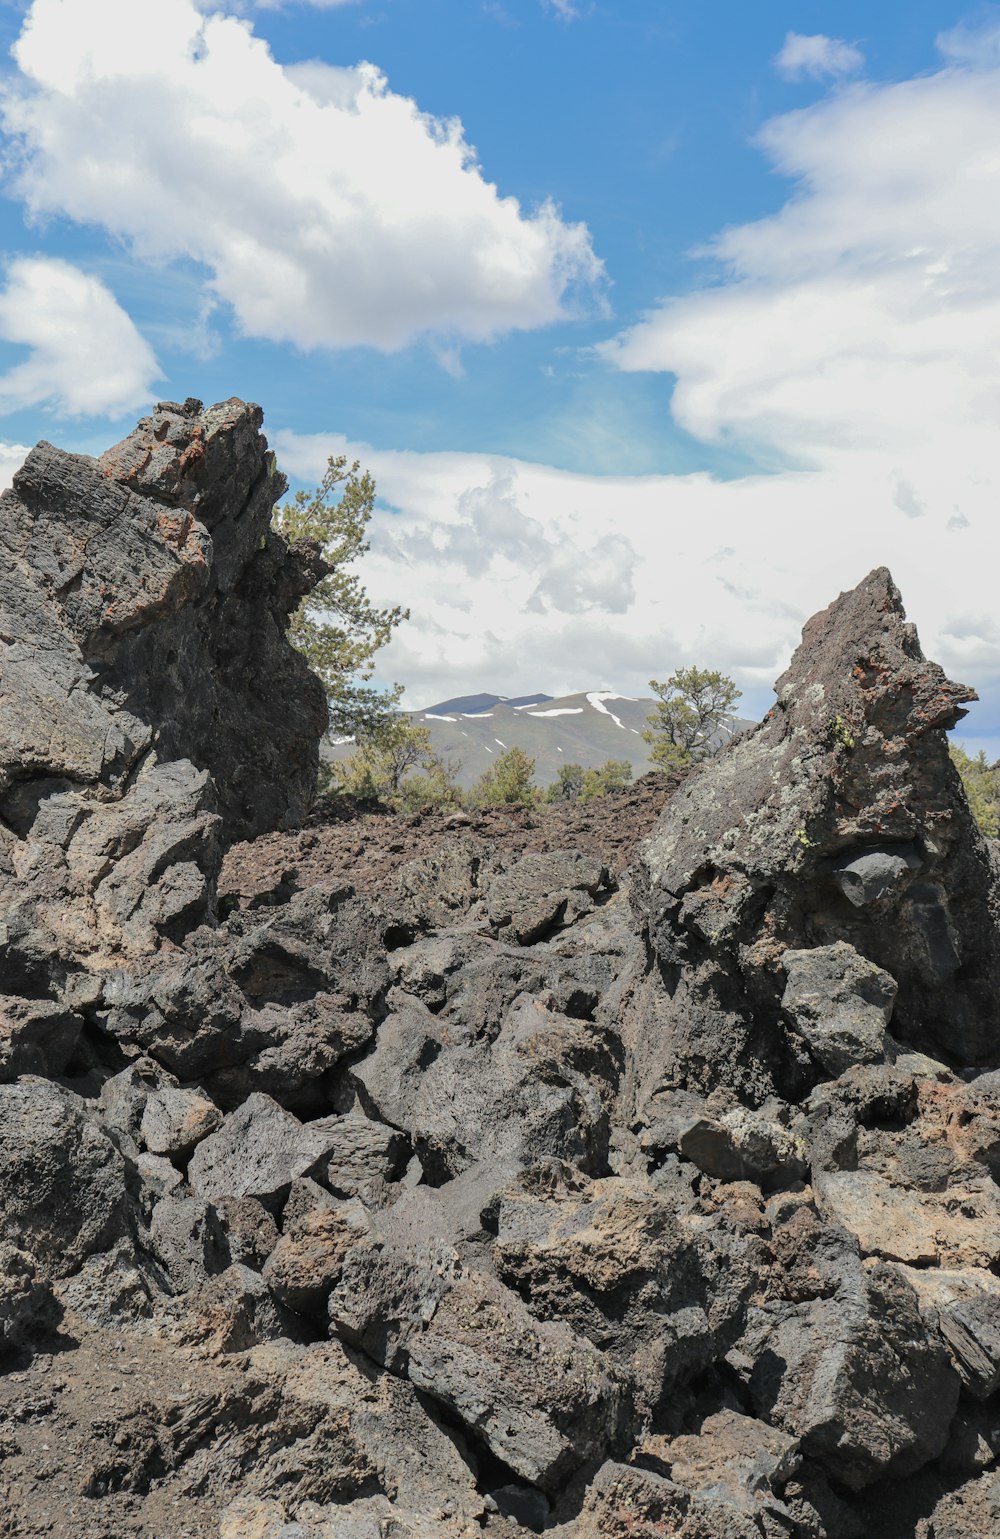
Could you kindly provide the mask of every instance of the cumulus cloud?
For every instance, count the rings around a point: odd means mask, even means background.
[[[789,31],[781,49],[774,61],[776,69],[786,78],[792,80],[805,78],[818,79],[850,75],[860,70],[864,63],[864,55],[857,47],[842,40],[830,38],[824,35],[804,35]]]
[[[863,567],[877,557],[891,566],[941,661],[994,697],[1000,669],[1000,643],[980,625],[969,635],[962,617],[990,612],[985,573],[995,569],[997,474],[995,440],[1000,394],[1000,71],[968,43],[966,68],[953,41],[947,45],[949,66],[933,75],[889,85],[860,87],[769,123],[759,141],[777,169],[794,181],[793,195],[774,216],[726,231],[709,248],[724,270],[721,282],[696,294],[667,301],[605,349],[608,360],[627,370],[658,370],[676,375],[672,411],[684,427],[706,441],[737,440],[768,462],[790,467],[767,481],[778,502],[792,486],[800,499],[801,527],[782,530],[784,548],[797,551],[808,575],[812,552],[844,541]],[[744,545],[777,535],[766,509],[748,531]],[[738,496],[735,488],[719,487],[720,503]]]
[[[540,688],[556,694],[609,680],[628,693],[644,693],[648,679],[681,664],[719,665],[735,675],[752,707],[763,712],[806,618],[878,564],[889,563],[929,650],[974,683],[1000,671],[1000,638],[962,630],[965,612],[990,614],[995,581],[993,523],[973,522],[964,531],[949,527],[952,505],[927,510],[916,538],[912,511],[899,505],[897,480],[850,463],[823,475],[802,471],[719,482],[708,476],[596,477],[496,456],[388,452],[330,435],[280,434],[275,439],[282,468],[306,482],[318,479],[329,454],[345,452],[373,469],[382,505],[372,526],[372,547],[364,562],[364,581],[379,602],[407,602],[413,616],[383,657],[385,677],[406,679],[412,704],[427,704],[473,682],[514,694]]]
[[[724,232],[711,248],[723,271],[715,286],[667,301],[606,348],[607,361],[621,368],[674,374],[673,413],[690,432],[709,442],[739,440],[768,470],[723,483],[710,475],[596,478],[481,456],[388,454],[363,445],[346,446],[372,467],[387,504],[368,563],[379,599],[408,601],[414,618],[398,639],[386,673],[409,680],[415,702],[437,699],[472,679],[506,691],[578,689],[607,678],[630,694],[680,662],[719,666],[735,674],[751,705],[763,711],[805,619],[880,563],[890,566],[929,654],[984,695],[995,724],[1000,690],[1000,633],[995,622],[1000,364],[1000,73],[950,65],[935,75],[886,86],[865,85],[770,123],[760,142],[792,184],[790,199],[773,217]],[[279,444],[285,467],[308,479],[317,476],[336,441],[286,438]],[[560,551],[599,584],[586,599],[561,592]]]
[[[634,597],[633,574],[638,555],[629,541],[619,533],[598,534],[591,544],[583,528],[562,529],[558,521],[545,522],[525,511],[520,492],[516,462],[500,461],[491,466],[481,484],[469,485],[455,496],[455,517],[439,519],[433,526],[384,525],[379,547],[389,562],[410,568],[425,562],[448,582],[451,606],[469,613],[479,604],[477,584],[484,583],[515,609],[542,615],[554,612],[577,615],[596,610],[618,614],[626,611]],[[289,440],[298,458],[298,442]]]
[[[0,295],[0,339],[27,349],[27,356],[0,377],[0,412],[36,406],[50,406],[70,416],[116,416],[148,402],[159,371],[153,351],[108,289],[97,279],[64,261],[43,257],[21,257],[9,263]]]
[[[28,446],[12,443],[0,442],[0,493],[11,486],[14,474],[21,466],[29,451]]]
[[[771,122],[760,139],[777,169],[795,181],[795,194],[775,216],[723,232],[710,249],[727,274],[718,285],[660,306],[606,348],[606,356],[624,370],[663,370],[677,375],[672,411],[684,427],[707,441],[734,437],[800,464],[826,467],[845,454],[871,454],[881,463],[893,459],[921,502],[939,498],[967,471],[970,452],[985,469],[993,466],[992,434],[1000,397],[996,360],[1000,343],[1000,112],[1000,73],[948,69],[936,75],[882,87],[864,87]]]
[[[435,119],[392,90],[374,66],[332,67],[318,62],[283,69],[244,19],[200,12],[192,0],[33,0],[13,53],[20,74],[3,88],[3,123],[21,149],[13,184],[34,217],[54,213],[104,228],[129,242],[141,260],[188,258],[207,267],[214,292],[231,306],[245,334],[306,347],[365,344],[396,350],[424,332],[477,340],[558,320],[579,291],[591,292],[603,273],[584,225],[566,223],[550,203],[529,214],[486,179],[458,121]]]

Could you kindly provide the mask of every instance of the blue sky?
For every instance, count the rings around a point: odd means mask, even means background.
[[[362,0],[217,7],[188,0],[40,0],[0,6],[5,139],[0,340],[0,428],[8,471],[37,437],[96,453],[157,397],[257,398],[285,469],[307,483],[340,448],[372,465],[383,499],[365,571],[378,598],[408,602],[414,616],[385,659],[385,677],[403,679],[413,706],[469,688],[560,691],[608,684],[633,693],[680,662],[709,662],[735,673],[753,710],[763,710],[804,618],[881,561],[891,566],[928,651],[984,696],[962,737],[1000,754],[1000,626],[995,605],[997,345],[1000,340],[1000,10],[918,0],[871,4],[546,0]]]

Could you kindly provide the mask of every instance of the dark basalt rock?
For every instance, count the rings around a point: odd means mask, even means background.
[[[778,700],[763,722],[692,776],[667,806],[639,861],[636,911],[648,935],[653,979],[638,991],[633,1025],[624,1027],[637,1052],[635,1095],[641,1104],[652,1082],[668,1073],[697,1087],[722,1081],[750,1100],[777,1091],[795,1094],[823,1072],[823,1049],[797,1035],[793,1011],[782,1028],[783,954],[844,943],[888,973],[898,988],[892,1023],[896,1040],[959,1064],[994,1065],[1000,1056],[994,1009],[1000,986],[1000,940],[995,879],[989,851],[969,812],[942,730],[955,724],[974,695],[925,659],[888,571],[880,569],[809,622],[790,667],[777,683]]]
[[[0,509],[0,1210],[0,1505],[23,1539],[188,1529],[238,1539],[526,1537],[682,1539],[916,1539],[988,1533],[1000,1508],[1000,1070],[996,1007],[1000,969],[994,868],[969,816],[943,735],[971,695],[924,660],[887,572],[877,572],[809,624],[768,719],[674,790],[629,873],[615,816],[652,823],[666,790],[548,819],[524,809],[468,819],[374,819],[304,827],[240,846],[223,904],[216,891],[226,841],[298,819],[308,805],[324,713],[321,693],[283,637],[287,614],[323,567],[311,546],[288,550],[267,524],[281,482],[260,435],[258,409],[166,405],[98,462],[39,446]],[[64,1528],[38,1474],[54,1446],[69,1503]]]
[[[325,707],[321,688],[285,636],[289,612],[326,570],[317,549],[307,542],[291,548],[269,527],[272,507],[286,486],[260,433],[261,409],[234,400],[203,410],[199,402],[162,406],[98,461],[41,444],[33,451],[0,501],[0,897],[5,912],[0,937],[0,1076],[62,1072],[72,1063],[84,1023],[105,1005],[103,984],[119,964],[129,981],[117,985],[126,998],[150,972],[148,958],[174,949],[198,924],[214,924],[222,839],[271,829],[304,815],[314,790]]]
[[[0,1242],[14,1244],[33,1255],[49,1277],[69,1276],[90,1254],[105,1250],[125,1231],[127,1216],[125,1163],[108,1134],[91,1118],[79,1096],[50,1082],[28,1080],[0,1088]]]
[[[181,406],[164,403],[126,439],[95,461],[39,444],[0,500],[0,540],[6,571],[0,580],[4,689],[0,793],[49,777],[120,792],[150,750],[158,763],[185,759],[211,774],[221,817],[230,836],[257,833],[302,815],[312,798],[325,705],[318,683],[284,638],[287,615],[324,572],[317,549],[304,544],[291,549],[270,528],[270,512],[286,486],[260,433],[261,410],[234,399],[206,409],[191,399]]]

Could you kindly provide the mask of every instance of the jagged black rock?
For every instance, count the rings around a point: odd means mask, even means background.
[[[98,461],[39,445],[0,502],[0,1368],[0,1502],[22,1539],[180,1533],[224,1539],[454,1539],[547,1532],[565,1539],[972,1538],[1000,1526],[1000,1033],[996,858],[971,820],[943,735],[972,696],[924,659],[888,572],[880,569],[810,622],[766,720],[683,782],[625,868],[592,826],[579,844],[552,845],[565,814],[495,813],[432,821],[433,845],[408,856],[401,820],[360,819],[353,855],[322,861],[323,825],[296,834],[313,793],[325,703],[285,636],[288,613],[325,571],[315,546],[287,547],[268,525],[283,484],[260,431],[259,407],[166,403]],[[219,899],[221,862],[235,840],[240,860],[262,878]],[[644,815],[641,791],[601,808],[599,823]],[[364,838],[387,843],[376,882]]]

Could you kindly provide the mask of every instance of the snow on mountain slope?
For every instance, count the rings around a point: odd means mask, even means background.
[[[636,776],[653,767],[641,733],[656,703],[654,699],[629,697],[606,688],[554,698],[541,694],[508,699],[496,694],[478,693],[447,700],[407,714],[414,723],[429,729],[433,750],[458,766],[459,783],[469,788],[505,746],[517,746],[535,760],[535,779],[543,787],[557,778],[559,766],[575,762],[586,768],[597,768],[610,759],[629,761]],[[334,759],[348,757],[353,747],[327,745],[325,756]]]

